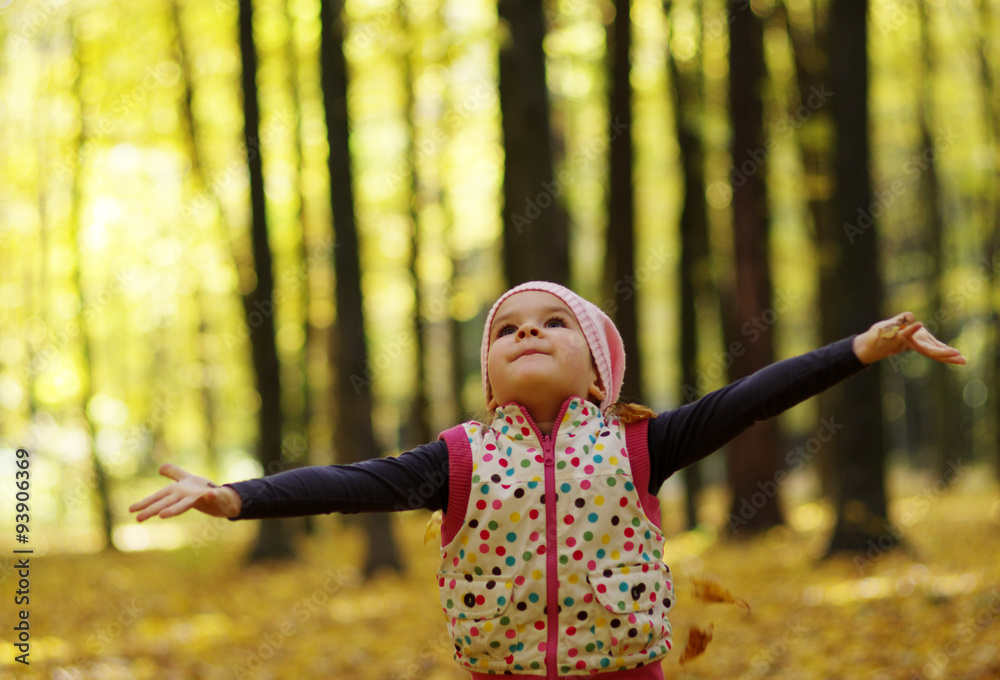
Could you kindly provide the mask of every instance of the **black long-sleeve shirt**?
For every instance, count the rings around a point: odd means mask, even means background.
[[[772,417],[864,369],[853,350],[851,337],[803,355],[778,362],[683,406],[663,413],[650,421],[647,434],[650,459],[649,492],[655,494],[670,475],[714,452],[755,423]],[[393,457],[369,460],[354,464],[308,467],[286,471],[272,476],[230,484],[242,500],[241,514],[236,519],[297,516],[337,512],[350,513],[417,509],[446,510],[448,501],[448,452],[444,441],[435,441]]]

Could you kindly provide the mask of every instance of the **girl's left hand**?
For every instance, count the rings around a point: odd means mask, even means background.
[[[853,347],[855,354],[862,363],[869,364],[907,350],[913,350],[936,361],[944,363],[964,365],[967,359],[955,348],[951,347],[934,337],[911,312],[904,312],[887,320],[878,322],[854,338]]]

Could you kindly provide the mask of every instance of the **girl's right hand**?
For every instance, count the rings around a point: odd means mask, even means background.
[[[175,482],[129,507],[129,512],[138,512],[137,521],[141,522],[153,516],[165,518],[179,515],[193,508],[211,516],[229,518],[238,516],[242,505],[240,497],[232,488],[215,486],[209,479],[191,474],[172,464],[165,464],[159,468],[160,474],[176,481]]]
[[[869,364],[907,350],[912,350],[936,361],[951,364],[964,365],[967,361],[958,350],[945,344],[932,335],[915,317],[911,312],[904,312],[889,319],[876,323],[863,333],[854,337],[853,346],[855,354],[862,363]]]

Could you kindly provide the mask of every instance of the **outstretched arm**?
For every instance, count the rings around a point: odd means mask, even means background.
[[[698,400],[662,414],[650,422],[648,439],[651,463],[650,491],[655,493],[668,476],[717,450],[754,423],[772,417],[860,371],[867,365],[907,350],[913,350],[934,360],[951,364],[965,364],[966,360],[959,351],[939,341],[908,311],[886,320],[878,322],[862,333],[800,356],[780,361],[708,394]]]
[[[165,464],[159,469],[160,474],[176,481],[175,482],[129,507],[129,512],[138,512],[137,520],[141,522],[153,516],[164,518],[172,517],[183,513],[192,508],[212,516],[229,518],[238,516],[241,508],[241,499],[235,491],[228,487],[219,487],[206,478],[194,475],[172,464]]]
[[[310,466],[288,470],[266,477],[238,482],[217,487],[208,480],[188,473],[173,465],[163,465],[159,472],[177,482],[130,506],[130,511],[141,513],[136,517],[140,522],[157,515],[163,518],[179,515],[192,507],[208,514],[233,520],[303,516],[330,513],[388,512],[420,509],[447,510],[448,470],[449,458],[446,444],[439,440],[403,453],[396,457],[380,458],[344,465]]]
[[[890,319],[878,322],[870,327],[867,331],[856,336],[853,341],[853,349],[855,354],[862,363],[870,364],[906,350],[913,350],[936,361],[953,364],[965,364],[966,360],[958,350],[945,344],[932,335],[921,322],[917,322],[913,313],[903,312]]]

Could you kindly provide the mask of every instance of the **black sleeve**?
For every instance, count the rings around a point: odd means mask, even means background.
[[[240,496],[242,503],[241,514],[236,519],[251,519],[300,516],[317,514],[397,511],[417,509],[446,510],[448,479],[448,456],[446,443],[437,441],[389,458],[374,459],[353,464],[307,467],[290,470],[262,478],[229,484]]]
[[[663,482],[675,472],[713,453],[755,423],[773,417],[862,370],[866,366],[853,354],[853,336],[806,354],[775,363],[682,407],[661,414],[650,422],[647,436],[650,456],[650,492],[656,494]]]

